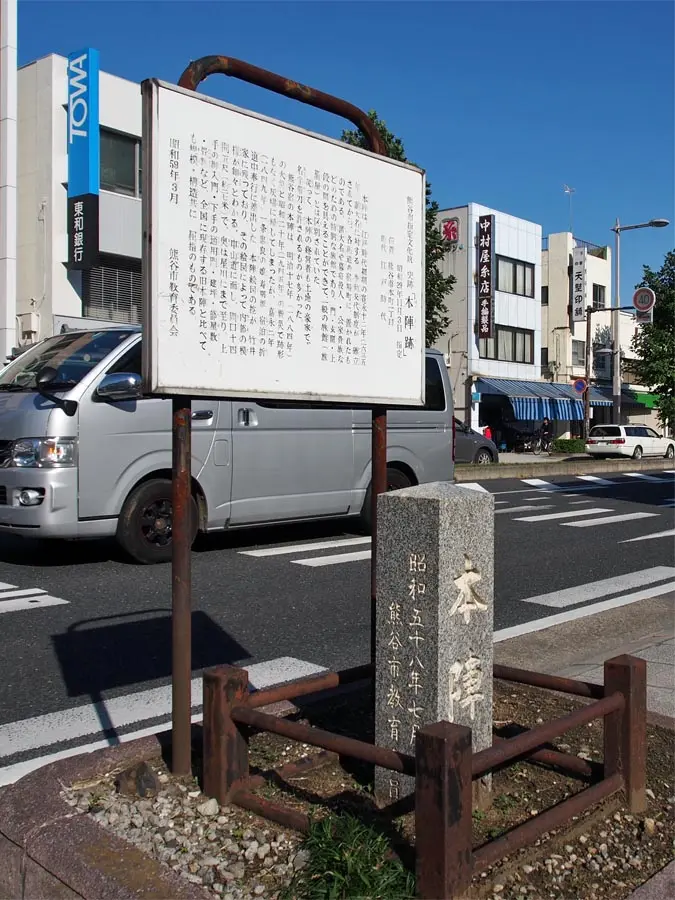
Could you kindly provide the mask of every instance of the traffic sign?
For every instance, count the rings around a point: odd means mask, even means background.
[[[633,295],[633,307],[640,313],[649,313],[653,308],[655,304],[656,298],[655,292],[650,288],[646,287],[642,287],[637,289]]]
[[[588,388],[588,383],[586,379],[582,377],[575,379],[573,383],[574,390],[579,394],[584,394]]]

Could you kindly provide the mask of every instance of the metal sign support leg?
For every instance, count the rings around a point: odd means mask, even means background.
[[[191,773],[191,680],[192,672],[191,649],[191,549],[193,533],[192,526],[191,475],[191,401],[184,397],[173,397],[172,402],[172,647],[172,771],[175,775],[187,775]]]

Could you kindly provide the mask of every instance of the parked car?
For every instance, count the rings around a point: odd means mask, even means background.
[[[645,456],[663,457],[671,459],[675,456],[675,440],[658,434],[654,429],[643,425],[624,426],[614,425],[602,425],[592,427],[585,449],[588,454],[601,459],[610,456],[625,456],[639,459]]]
[[[459,462],[481,464],[498,463],[498,450],[494,442],[455,418],[455,461]]]

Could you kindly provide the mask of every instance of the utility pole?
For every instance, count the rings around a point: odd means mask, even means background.
[[[590,390],[591,368],[591,318],[593,311],[593,307],[589,305],[586,309],[586,334],[585,357],[585,369],[586,389],[584,393],[584,412],[583,433],[584,441],[588,440],[590,428]]]

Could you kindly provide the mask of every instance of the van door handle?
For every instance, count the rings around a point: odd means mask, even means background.
[[[258,420],[255,411],[250,408],[240,408],[238,411],[238,424],[245,427],[254,427],[258,425]]]
[[[192,413],[192,420],[204,420],[213,418],[213,410],[204,409],[198,410]]]

